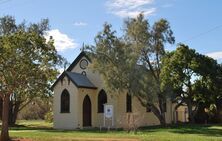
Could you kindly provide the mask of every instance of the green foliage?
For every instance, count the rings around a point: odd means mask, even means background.
[[[13,100],[13,104],[18,102],[22,107],[28,102],[37,96],[42,97],[48,97],[51,93],[50,86],[55,79],[58,73],[57,69],[58,65],[62,64],[64,60],[57,52],[53,44],[53,40],[46,41],[44,37],[44,33],[49,29],[48,20],[46,19],[42,20],[41,22],[36,24],[32,24],[32,23],[27,26],[25,22],[17,25],[14,18],[10,16],[7,16],[0,18],[0,95],[3,99],[3,101],[9,100],[7,99]],[[1,140],[7,140],[7,135],[4,134],[7,132],[7,124],[2,124],[6,126],[4,126],[2,131],[6,131],[3,135],[5,139]],[[8,114],[5,112],[2,113],[4,118],[3,122],[7,122],[8,118]],[[8,112],[8,106],[9,102],[6,102],[5,107],[3,104],[3,109]],[[19,110],[17,106],[16,111]]]
[[[16,93],[18,96],[21,92],[23,96],[27,93],[30,95],[49,93],[50,81],[53,82],[57,74],[56,65],[60,64],[62,59],[57,53],[53,44],[53,39],[47,42],[43,35],[43,34],[48,28],[48,20],[42,20],[42,22],[38,24],[31,24],[27,27],[24,23],[17,25],[15,23],[15,19],[11,17],[7,16],[0,19],[0,51],[1,55],[0,60],[0,73],[1,95],[9,92],[11,96],[11,94]]]
[[[18,119],[21,120],[41,120],[45,119],[45,115],[51,110],[51,98],[49,98],[45,99],[41,98],[37,97],[39,98],[34,98],[33,100],[18,113]]]
[[[167,43],[174,44],[174,38],[168,22],[166,20],[162,19],[158,21],[150,28],[148,21],[140,14],[137,18],[129,19],[125,21],[124,35],[121,38],[115,35],[116,31],[111,30],[111,25],[105,24],[102,32],[99,32],[95,39],[96,45],[88,47],[93,57],[93,63],[92,67],[101,74],[105,82],[106,87],[110,92],[117,93],[127,92],[131,95],[136,96],[140,101],[143,106],[149,106],[155,114],[161,121],[161,123],[165,124],[165,120],[164,115],[165,115],[164,104],[166,101],[166,95],[167,89],[161,92],[160,85],[160,81],[159,77],[161,69],[160,64],[160,60],[165,53],[164,46]],[[160,105],[156,106],[157,102]]]
[[[199,54],[195,50],[191,49],[186,45],[180,44],[176,51],[169,52],[162,60],[162,65],[161,80],[162,78],[161,88],[164,89],[165,87],[172,86],[175,94],[175,98],[182,103],[186,103],[188,107],[189,113],[190,118],[194,117],[198,109],[198,108],[203,110],[204,108],[208,108],[211,104],[215,103],[217,99],[221,97],[221,90],[222,86],[220,86],[221,79],[222,74],[221,67],[215,60],[204,55]],[[204,107],[202,106],[204,102]],[[199,107],[201,104],[201,108]]]
[[[45,121],[51,123],[53,122],[53,113],[54,112],[50,111],[46,113],[44,117]]]
[[[115,36],[115,31],[111,31],[111,25],[105,23],[103,32],[99,33],[95,39],[96,43],[96,48],[92,47],[91,49],[95,55],[93,59],[94,59],[93,64],[93,68],[101,73],[105,81],[106,87],[107,85],[108,90],[112,91],[114,90],[118,91],[122,91],[129,88],[130,86],[130,81],[128,80],[132,79],[133,75],[132,76],[134,70],[136,66],[137,57],[136,56],[137,54],[132,52],[134,52],[132,47],[125,43],[125,41]]]

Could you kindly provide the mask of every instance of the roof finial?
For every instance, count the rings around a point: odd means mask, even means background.
[[[82,48],[80,49],[82,53],[83,52],[85,51],[85,46],[83,41]]]

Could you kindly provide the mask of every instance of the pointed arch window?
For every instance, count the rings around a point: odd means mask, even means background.
[[[61,108],[61,113],[69,113],[70,111],[70,96],[69,92],[65,89],[65,91],[64,89],[61,95],[61,104],[60,102]]]
[[[107,95],[105,91],[103,90],[101,90],[98,95],[98,113],[104,113],[104,104],[107,103]]]
[[[147,104],[146,108],[146,112],[151,112],[151,106],[150,108]]]
[[[126,112],[132,112],[132,99],[131,94],[130,96],[127,92],[126,99]]]

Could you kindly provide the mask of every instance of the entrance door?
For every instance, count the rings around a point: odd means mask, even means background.
[[[91,103],[90,99],[88,95],[86,95],[83,102],[83,126],[87,127],[85,126],[91,126]]]

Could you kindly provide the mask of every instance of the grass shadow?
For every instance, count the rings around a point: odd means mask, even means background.
[[[207,136],[222,137],[222,132],[222,125],[216,125],[220,127],[221,127],[221,128],[214,128],[214,125],[209,124],[205,125],[191,124],[186,125],[182,126],[180,125],[173,130],[169,131],[171,132],[181,134],[197,134]]]
[[[169,125],[165,127],[161,126],[157,126],[141,127],[138,130],[138,134],[139,132],[142,134],[157,132],[169,132],[179,134],[196,134],[205,136],[222,137],[222,125],[216,125],[207,124],[209,125],[191,124],[175,124],[173,125]],[[51,127],[47,126],[23,125],[19,124],[9,128],[11,129],[9,130],[37,130],[41,132],[45,132],[64,133],[74,133],[72,132],[81,133],[91,133],[96,134],[115,133],[122,133],[127,132],[122,129],[112,129],[111,131],[107,131],[107,129],[103,129],[101,130],[98,128],[83,129],[69,130],[62,130],[54,129]]]
[[[15,124],[17,125],[10,126],[9,129],[12,130],[55,130],[51,127],[43,126],[34,127],[36,126],[30,126]]]
[[[141,131],[146,132],[154,132],[165,131],[180,134],[197,134],[205,136],[207,136],[222,137],[222,129],[222,125],[220,124],[216,126],[221,128],[214,128],[215,125],[208,124],[204,125],[198,124],[172,124],[174,125],[169,125],[165,127],[161,126],[156,126],[144,127],[140,128]]]
[[[104,128],[101,131],[99,128],[81,129],[64,130],[60,129],[53,129],[52,127],[44,126],[40,126],[34,127],[36,126],[30,126],[29,124],[29,126],[17,124],[18,125],[15,125],[11,127],[8,128],[11,130],[15,130],[17,131],[22,130],[20,131],[25,130],[37,130],[43,132],[53,132],[57,133],[55,132],[61,133],[59,132],[68,133],[76,132],[83,133],[94,133],[92,134],[99,133],[97,134],[112,132],[123,131],[123,129],[113,129],[109,131],[108,130]]]

